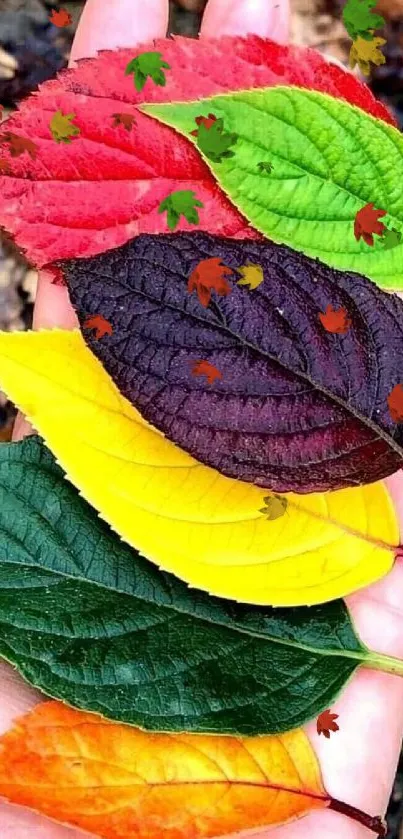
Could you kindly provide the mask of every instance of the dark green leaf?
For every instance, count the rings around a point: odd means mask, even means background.
[[[221,732],[247,734],[280,732],[300,725],[331,705],[359,663],[371,664],[371,655],[356,637],[343,601],[307,608],[274,609],[243,606],[192,590],[172,576],[162,572],[122,543],[70,484],[38,438],[30,438],[20,443],[0,445],[0,524],[3,535],[0,568],[0,654],[15,665],[29,682],[71,705],[152,730]]]

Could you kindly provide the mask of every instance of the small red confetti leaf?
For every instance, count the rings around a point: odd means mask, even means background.
[[[378,220],[387,214],[387,211],[376,209],[372,202],[367,204],[356,213],[354,224],[354,236],[357,241],[362,237],[368,245],[373,246],[374,244],[373,234],[382,235],[386,229],[385,225]]]
[[[335,309],[329,304],[326,309],[325,313],[321,312],[319,314],[319,318],[325,330],[331,333],[346,334],[351,326],[351,320],[345,308],[341,307],[339,309]]]
[[[207,307],[210,303],[212,290],[215,290],[218,295],[225,296],[229,294],[232,289],[226,278],[234,273],[232,269],[222,264],[220,257],[211,257],[200,262],[192,272],[189,277],[188,284],[188,290],[191,294],[196,289],[201,306]]]
[[[222,379],[223,377],[221,372],[213,365],[209,362],[205,360],[199,360],[194,363],[192,370],[192,375],[197,376],[205,375],[207,379],[208,384],[213,384],[216,379]]]
[[[38,148],[37,144],[30,140],[26,137],[18,135],[12,132],[6,132],[4,135],[0,136],[0,144],[7,143],[9,144],[9,151],[12,157],[17,157],[21,155],[26,151],[32,159],[36,159]]]
[[[112,115],[114,119],[114,127],[117,127],[121,125],[129,131],[131,130],[133,126],[136,122],[135,116],[133,114],[125,113],[116,113]]]
[[[403,422],[403,384],[396,384],[388,396],[387,401],[388,405],[390,414],[392,418],[395,422]]]
[[[318,716],[317,721],[317,732],[319,736],[322,732],[326,738],[329,739],[331,731],[335,732],[339,730],[339,727],[335,721],[339,715],[337,714],[331,713],[330,709],[327,709]]]
[[[53,9],[51,14],[49,17],[49,21],[54,25],[58,27],[66,27],[72,23],[72,18],[70,14],[64,9],[57,10]]]
[[[85,329],[96,329],[95,338],[98,340],[106,334],[111,335],[113,334],[113,328],[110,322],[101,315],[98,314],[90,317],[84,322],[83,327]]]
[[[195,122],[199,127],[202,123],[206,129],[210,129],[213,124],[217,121],[217,117],[213,114],[209,113],[208,117],[199,116],[195,118]],[[196,129],[189,133],[193,136],[198,136],[198,129]]]

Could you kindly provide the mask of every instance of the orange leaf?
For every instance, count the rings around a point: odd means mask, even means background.
[[[145,732],[126,725],[112,723],[96,715],[78,711],[51,700],[41,704],[17,722],[14,728],[0,738],[0,794],[12,802],[30,807],[54,819],[74,825],[108,839],[200,839],[282,823],[313,810],[329,806],[330,800],[322,785],[316,757],[303,730],[298,730],[278,736],[243,738],[189,734],[177,735]]]

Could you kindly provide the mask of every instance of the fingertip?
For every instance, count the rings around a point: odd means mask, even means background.
[[[71,66],[78,58],[95,56],[98,50],[124,48],[166,36],[169,16],[169,5],[168,0],[138,0],[106,0],[102,3],[98,0],[87,0],[76,33],[71,52],[69,65]]]
[[[51,282],[52,276],[42,271],[39,276],[36,297],[33,320],[33,327],[35,330],[40,329],[63,328],[61,329],[73,329],[78,327],[78,321],[69,299],[68,291],[66,287],[56,285]]]
[[[251,33],[264,37],[269,37],[279,43],[287,43],[289,39],[289,23],[290,19],[289,0],[248,0],[208,0],[202,22],[200,35],[204,37],[216,37],[220,35],[244,35]]]
[[[15,421],[11,438],[12,442],[18,442],[25,438],[25,437],[35,433],[34,430],[28,421],[19,413],[18,413]]]

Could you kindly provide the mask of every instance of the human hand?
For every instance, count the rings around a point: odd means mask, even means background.
[[[326,789],[330,795],[374,815],[385,812],[395,772],[403,728],[403,682],[394,676],[360,669],[331,710],[339,714],[340,729],[328,740],[317,735],[314,721],[306,729],[319,759]],[[168,0],[111,0],[88,0],[73,46],[72,61],[80,57],[94,55],[97,49],[123,47],[165,36],[168,18]],[[403,658],[403,569],[399,560],[390,574],[380,582],[346,599],[357,629],[364,642],[377,651]],[[286,43],[288,36],[288,5],[286,0],[278,0],[278,8],[273,0],[209,0],[204,14],[201,35],[240,34],[252,32]],[[255,834],[255,839],[328,839],[370,839],[370,831],[340,814],[326,810],[313,813],[294,823]],[[86,835],[77,830],[61,826],[26,810],[4,804],[0,812],[0,836],[5,839],[77,839]],[[51,284],[44,273],[39,281],[33,328],[56,326],[69,329],[77,324],[66,289]],[[14,718],[42,700],[42,695],[28,687],[8,665],[1,665],[0,700],[0,724],[3,731],[10,727]],[[403,479],[400,473],[387,481],[403,520]],[[19,417],[13,439],[21,439],[29,430],[28,424]]]

